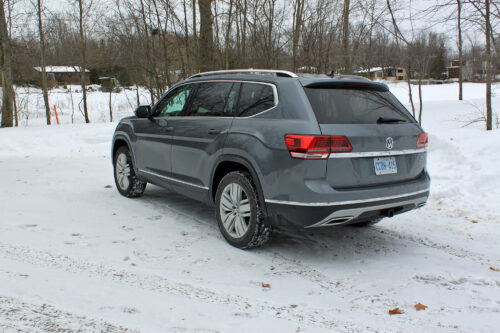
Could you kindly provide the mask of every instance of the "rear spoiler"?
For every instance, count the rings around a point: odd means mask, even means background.
[[[338,80],[333,79],[331,80],[320,80],[313,82],[308,83],[303,85],[304,87],[309,88],[315,88],[319,89],[323,88],[330,89],[362,89],[382,91],[388,91],[389,87],[385,83],[381,83],[364,80],[344,80],[346,79]]]

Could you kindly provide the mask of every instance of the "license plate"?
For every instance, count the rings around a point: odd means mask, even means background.
[[[397,173],[396,157],[381,157],[379,158],[374,158],[375,175],[379,175],[392,174]]]

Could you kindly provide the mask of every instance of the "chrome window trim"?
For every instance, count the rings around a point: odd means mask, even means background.
[[[159,118],[181,118],[185,119],[216,118],[240,118],[242,119],[247,118],[251,118],[273,109],[279,104],[279,98],[277,89],[276,85],[271,83],[254,81],[238,80],[227,80],[205,80],[189,82],[180,83],[167,90],[164,96],[168,94],[171,89],[176,89],[182,86],[189,84],[203,83],[220,82],[245,83],[249,83],[265,85],[271,86],[273,90],[274,100],[274,106],[258,113],[250,116],[241,117],[235,116],[230,117],[220,116],[161,116],[163,117],[155,116],[154,118],[158,117]]]
[[[415,149],[410,149],[390,151],[363,152],[358,152],[336,153],[331,153],[329,158],[353,158],[370,157],[391,156],[423,153],[427,151],[425,148],[417,148]]]
[[[282,204],[286,205],[307,206],[337,206],[342,205],[363,203],[380,201],[401,198],[407,197],[423,193],[429,192],[429,189],[425,189],[419,191],[397,195],[382,197],[372,198],[360,200],[354,200],[331,202],[320,202],[312,203],[300,202],[277,200],[269,199],[265,199],[266,204],[267,203]]]
[[[180,180],[170,177],[162,175],[159,174],[154,172],[148,171],[142,169],[138,169],[138,171],[144,173],[148,174],[161,178],[171,181],[183,184],[206,190],[209,190],[209,188],[205,186],[199,185],[184,181]]]

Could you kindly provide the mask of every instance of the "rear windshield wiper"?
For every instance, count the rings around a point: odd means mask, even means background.
[[[387,118],[379,117],[377,120],[377,124],[386,123],[400,123],[407,122],[406,120],[397,118]]]

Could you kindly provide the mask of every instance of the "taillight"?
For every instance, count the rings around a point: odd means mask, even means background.
[[[285,137],[285,143],[292,158],[305,159],[327,159],[332,152],[348,152],[352,150],[352,146],[347,138],[343,136],[325,136],[305,135],[287,134]]]
[[[331,143],[331,151],[332,153],[345,152],[350,152],[352,151],[352,147],[350,141],[344,136],[332,136],[330,137]]]
[[[427,148],[428,146],[428,134],[426,133],[422,133],[418,135],[416,147],[419,148]]]

